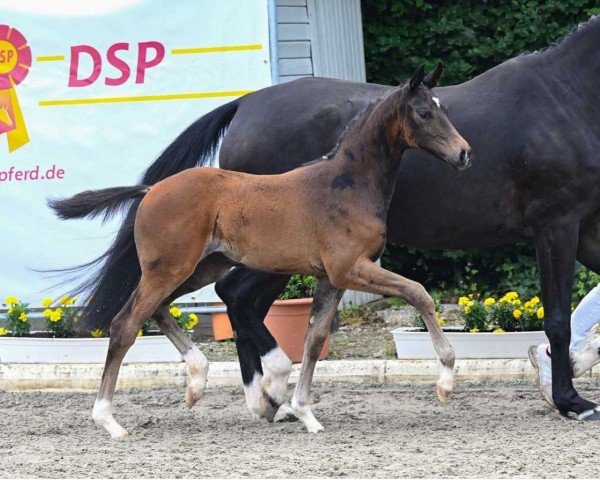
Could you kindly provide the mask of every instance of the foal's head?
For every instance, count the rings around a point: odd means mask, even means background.
[[[400,112],[399,121],[400,130],[399,134],[404,136],[406,143],[413,148],[420,148],[447,162],[459,171],[470,166],[471,160],[471,148],[464,138],[458,133],[448,118],[447,110],[433,93],[431,89],[437,85],[442,73],[442,67],[441,62],[432,73],[424,77],[424,65],[419,66],[410,80],[404,85],[393,96],[398,98]]]

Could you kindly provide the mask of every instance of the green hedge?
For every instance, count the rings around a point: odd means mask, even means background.
[[[490,1],[362,0],[365,52],[368,82],[396,85],[411,75],[421,62],[432,69],[438,60],[443,61],[445,68],[442,84],[455,84],[463,82],[522,52],[543,48],[568,32],[578,23],[587,21],[591,15],[600,13],[599,0],[553,0],[544,2],[529,0]],[[430,288],[440,289],[451,295],[475,290],[492,293],[515,290],[524,295],[536,294],[539,288],[533,248],[528,243],[494,249],[435,252],[424,252],[391,246],[385,252],[383,262],[386,267],[422,281]],[[597,284],[600,278],[579,266],[574,293],[578,299],[593,285]]]

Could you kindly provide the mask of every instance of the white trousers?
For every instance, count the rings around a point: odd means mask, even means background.
[[[600,283],[590,291],[582,300],[572,314],[571,319],[571,334],[570,351],[579,351],[584,344],[589,340],[592,335],[592,330],[600,321]]]

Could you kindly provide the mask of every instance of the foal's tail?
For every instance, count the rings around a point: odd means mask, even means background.
[[[113,205],[112,212],[124,207],[129,203],[123,222],[112,245],[99,257],[86,264],[63,270],[60,272],[70,274],[65,283],[80,277],[82,273],[88,273],[87,278],[71,291],[71,295],[90,295],[89,301],[83,306],[80,318],[76,325],[81,335],[97,329],[108,332],[112,320],[125,304],[139,283],[141,272],[134,240],[133,228],[136,214],[145,187],[140,186],[127,193],[121,191],[122,196],[102,201],[96,198],[94,206],[77,201],[73,208],[67,199],[55,204],[57,213],[67,218],[75,218],[111,210],[109,206]],[[194,122],[175,139],[149,167],[141,178],[140,185],[153,185],[166,178],[187,169],[200,165],[209,165],[216,151],[220,140],[236,114],[240,100],[236,99],[208,113]]]
[[[144,185],[136,185],[138,186],[115,187],[98,190],[90,190],[79,193],[70,198],[60,199],[52,199],[48,200],[48,205],[56,214],[60,219],[89,218],[94,218],[102,214],[105,221],[113,216],[120,210],[129,204],[134,199],[138,197],[142,197],[149,191],[149,187]]]

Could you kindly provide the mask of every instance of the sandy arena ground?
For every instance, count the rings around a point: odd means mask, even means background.
[[[116,398],[117,418],[133,434],[126,442],[115,442],[93,425],[90,415],[94,396],[90,393],[48,392],[0,393],[0,477],[261,477],[430,477],[434,476],[495,477],[518,476],[551,477],[597,477],[600,473],[598,422],[585,423],[562,419],[542,402],[530,382],[459,383],[451,402],[444,407],[436,402],[432,384],[381,384],[377,385],[319,384],[314,387],[316,414],[327,430],[317,435],[307,434],[300,423],[269,424],[250,420],[240,388],[209,389],[197,407],[190,411],[183,405],[183,389],[118,392]],[[581,393],[599,400],[597,381],[578,383]]]

